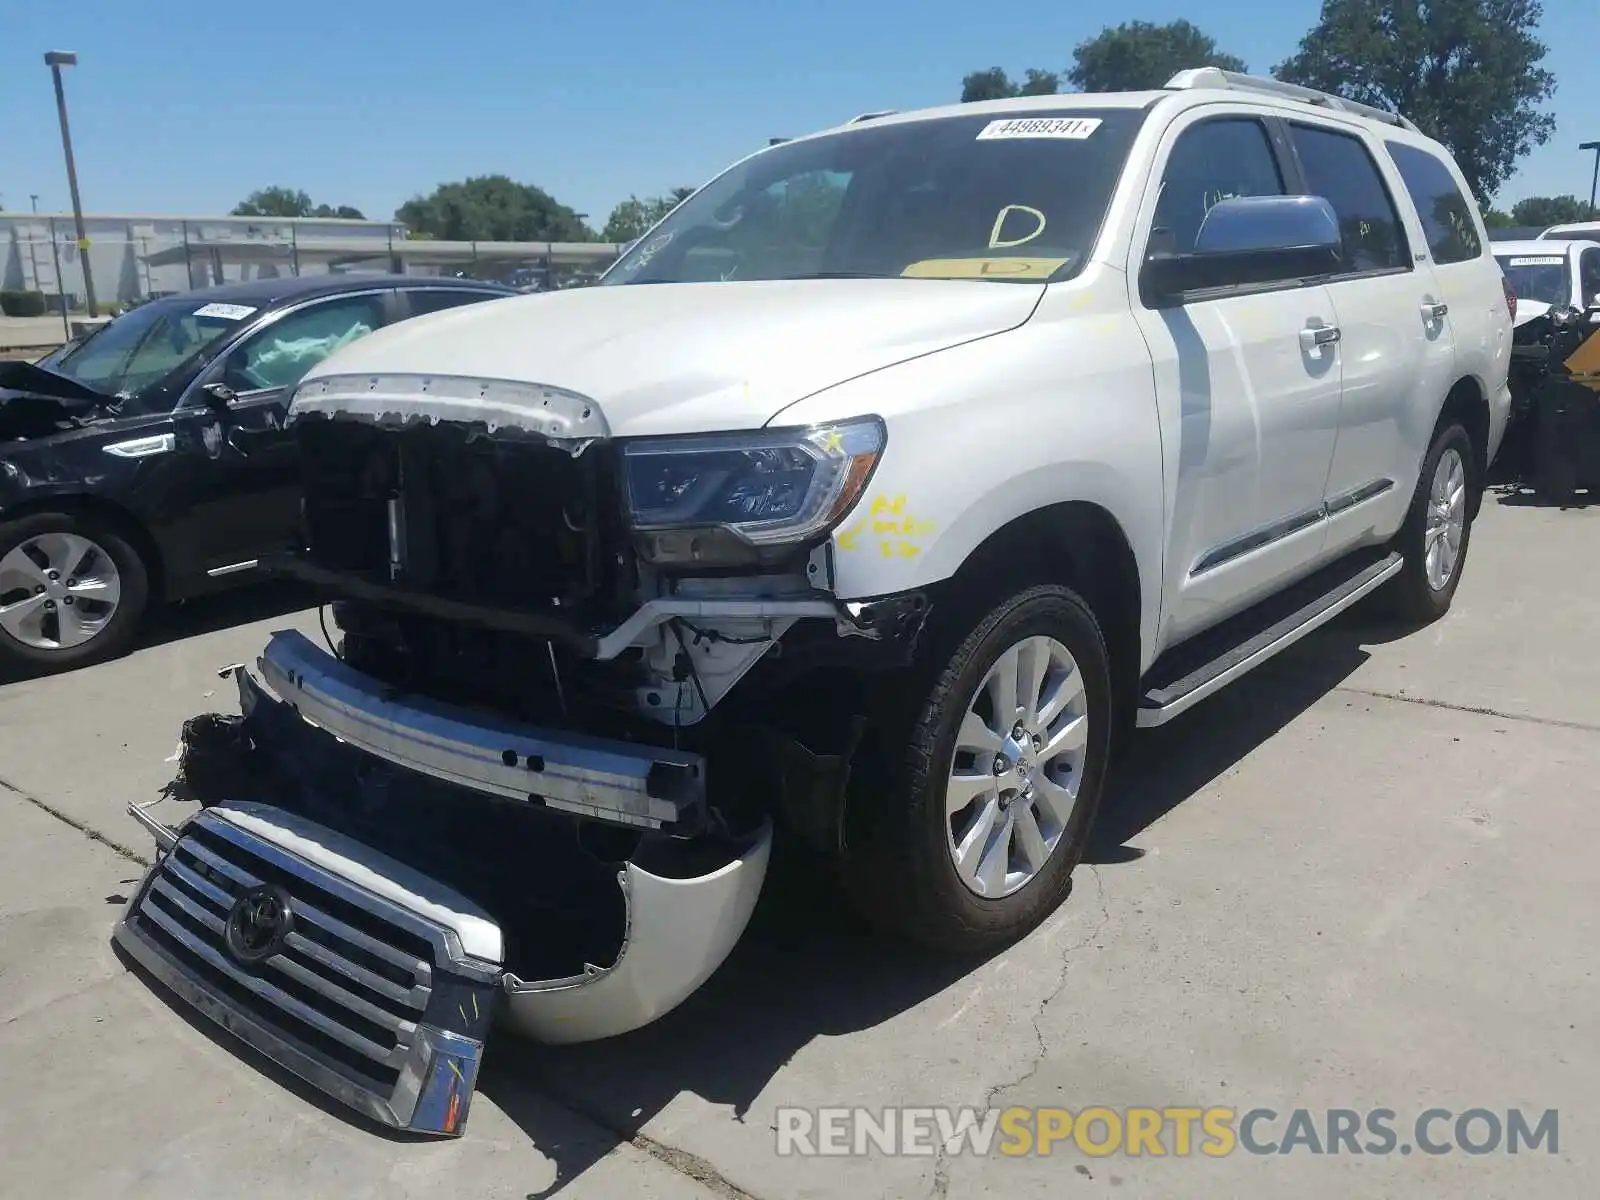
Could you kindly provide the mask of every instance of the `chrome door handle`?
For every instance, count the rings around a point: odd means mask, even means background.
[[[1424,302],[1421,306],[1421,313],[1425,321],[1433,322],[1442,320],[1449,313],[1449,307],[1447,303],[1439,302]]]
[[[1307,350],[1313,350],[1326,345],[1330,345],[1340,341],[1341,333],[1340,328],[1333,326],[1314,326],[1301,330],[1299,336],[1302,347]]]

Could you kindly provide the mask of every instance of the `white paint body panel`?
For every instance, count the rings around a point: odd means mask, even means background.
[[[1386,154],[1378,159],[1399,204],[1408,237],[1424,259],[1417,264],[1431,268],[1440,299],[1449,306],[1448,319],[1454,355],[1453,379],[1471,379],[1487,399],[1490,415],[1487,459],[1492,462],[1502,440],[1511,404],[1508,381],[1513,333],[1512,320],[1505,302],[1503,276],[1480,214],[1473,209],[1474,222],[1485,253],[1467,262],[1440,264],[1432,261],[1415,209],[1408,201],[1400,177]],[[1406,449],[1410,475],[1402,481],[1408,498],[1418,476],[1434,419],[1427,415],[1428,396],[1414,397]],[[1434,153],[1448,170],[1464,196],[1473,195],[1454,160],[1440,145],[1414,132],[1384,130],[1384,138]]]
[[[1142,578],[1159,581],[1162,565],[1163,492],[1158,475],[1162,452],[1148,351],[1128,308],[1126,279],[1120,271],[1093,263],[1078,279],[1049,287],[1036,312],[1024,327],[823,391],[775,415],[776,424],[808,424],[873,412],[885,418],[889,446],[863,498],[832,535],[837,591],[846,600],[918,588],[949,577],[986,538],[1012,520],[1052,504],[1078,500],[1101,506],[1117,521],[1134,549]],[[1141,626],[1152,640],[1159,615],[1159,589],[1146,586]]]
[[[890,279],[763,281],[577,288],[459,307],[388,326],[339,350],[307,375],[305,383],[336,375],[449,375],[554,386],[596,400],[613,437],[758,428],[793,401],[843,380],[1021,325],[1035,308],[1043,286],[959,281]]]
[[[1383,494],[1330,518],[1325,550],[1329,556],[1343,553],[1360,544],[1389,539],[1402,525],[1442,401],[1457,377],[1450,314],[1439,320],[1424,320],[1423,305],[1441,302],[1444,298],[1425,260],[1410,272],[1334,283],[1328,288],[1341,334],[1342,391],[1339,438],[1327,476],[1326,495],[1333,498],[1388,480],[1391,486]]]
[[[628,862],[619,877],[627,908],[627,935],[621,954],[614,966],[570,979],[526,982],[509,975],[504,979],[507,1024],[517,1032],[543,1043],[574,1043],[612,1037],[644,1026],[669,1012],[700,987],[726,959],[749,922],[766,873],[772,842],[772,826],[765,824],[745,854],[706,876],[685,879],[661,877]]]
[[[1337,346],[1303,347],[1301,330],[1338,324],[1328,288],[1313,287],[1221,298],[1160,310],[1145,308],[1132,284],[1145,255],[1167,162],[1177,141],[1200,121],[1218,117],[1259,115],[1257,108],[1234,104],[1206,106],[1184,113],[1164,130],[1146,171],[1127,249],[1130,307],[1143,333],[1153,365],[1163,449],[1163,486],[1169,498],[1163,537],[1165,569],[1156,653],[1228,617],[1296,579],[1318,555],[1324,538],[1320,526],[1294,533],[1205,570],[1205,557],[1263,528],[1319,508],[1339,431],[1341,360]]]

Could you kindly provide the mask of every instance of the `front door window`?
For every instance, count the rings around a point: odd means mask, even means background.
[[[287,389],[297,383],[307,372],[339,348],[373,331],[383,323],[383,303],[380,294],[338,298],[307,306],[275,321],[228,354],[221,381],[237,392]]]

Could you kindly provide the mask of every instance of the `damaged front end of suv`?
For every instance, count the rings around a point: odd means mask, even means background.
[[[200,811],[177,828],[135,809],[162,851],[115,934],[123,949],[195,1006],[313,1083],[387,1125],[444,1135],[460,1132],[489,1026],[495,1021],[541,1042],[574,1042],[614,1036],[654,1020],[695,992],[732,950],[755,908],[778,823],[826,850],[842,844],[845,785],[869,704],[862,680],[909,659],[928,609],[921,593],[850,605],[834,597],[828,532],[861,497],[885,443],[879,420],[735,434],[615,439],[598,402],[552,387],[458,377],[331,375],[304,384],[289,411],[304,463],[304,546],[267,566],[315,586],[332,605],[334,653],[291,629],[274,634],[254,665],[227,668],[238,688],[239,716],[208,714],[185,725],[179,782]]]

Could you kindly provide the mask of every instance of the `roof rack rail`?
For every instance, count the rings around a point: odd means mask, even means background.
[[[896,114],[899,110],[879,110],[860,114],[852,118],[847,124],[853,124],[860,123]]]
[[[1332,94],[1280,81],[1276,79],[1223,70],[1214,66],[1180,71],[1164,85],[1167,90],[1187,90],[1205,88],[1258,92],[1300,101],[1315,106],[1349,113],[1416,132],[1421,132],[1414,123],[1402,115]]]

